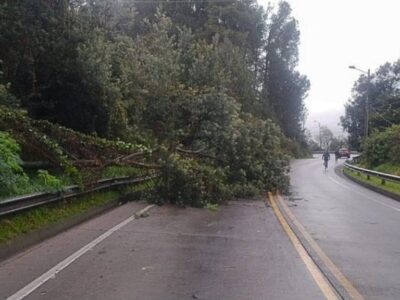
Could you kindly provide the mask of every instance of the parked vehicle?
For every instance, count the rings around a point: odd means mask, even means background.
[[[345,148],[342,148],[338,150],[338,158],[345,157],[350,158],[351,154],[351,151],[349,149]]]

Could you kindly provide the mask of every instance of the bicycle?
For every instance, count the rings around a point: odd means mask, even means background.
[[[330,155],[327,149],[323,154],[322,157],[323,161],[324,159],[324,164],[323,164],[325,168],[325,173],[327,170],[328,166],[328,162],[330,159]]]
[[[324,164],[323,162],[324,167],[324,171],[326,172],[328,168],[328,160],[324,160]]]

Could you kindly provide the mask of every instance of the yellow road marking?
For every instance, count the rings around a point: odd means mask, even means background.
[[[281,212],[272,194],[268,193],[269,198],[270,202],[275,214],[292,243],[294,247],[305,264],[307,268],[311,274],[314,280],[319,287],[321,291],[324,295],[326,299],[339,299],[331,286],[328,282],[325,277],[315,263],[311,258],[297,237],[288,224]]]
[[[338,281],[347,292],[351,298],[356,300],[360,300],[364,299],[360,293],[352,284],[327,255],[315,241],[291,211],[284,201],[283,202],[282,196],[278,194],[277,196],[277,200],[285,212],[286,214],[304,237],[312,248],[332,274]]]

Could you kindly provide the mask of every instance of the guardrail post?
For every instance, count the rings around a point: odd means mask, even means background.
[[[379,172],[367,169],[352,165],[348,162],[345,162],[344,167],[345,167],[352,172],[356,172],[357,176],[362,176],[360,175],[365,174],[367,180],[371,180],[371,176],[374,176],[381,180],[381,185],[386,185],[386,180],[392,181],[398,183],[400,183],[400,176],[396,175]]]

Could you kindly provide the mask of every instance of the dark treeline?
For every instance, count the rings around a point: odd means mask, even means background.
[[[352,93],[352,97],[345,106],[345,115],[341,117],[341,122],[343,127],[349,134],[349,143],[355,150],[361,147],[363,138],[365,133],[364,129],[365,123],[365,115],[367,93],[369,93],[369,133],[376,131],[382,131],[389,127],[400,123],[400,60],[393,63],[386,63],[378,68],[376,72],[372,73],[369,87],[367,75],[361,75],[354,85]]]
[[[187,196],[210,194],[218,183],[270,189],[282,188],[286,185],[287,153],[299,151],[305,142],[303,126],[305,116],[304,99],[309,88],[309,81],[297,71],[299,34],[297,22],[292,16],[289,4],[283,1],[277,7],[264,9],[254,0],[210,1],[170,1],[88,0],[4,0],[0,5],[0,105],[24,108],[32,119],[44,119],[84,133],[166,149],[165,184],[161,189],[165,197],[174,197],[171,180],[180,176],[192,184],[192,179],[201,187],[196,191],[181,192]],[[182,178],[179,183],[183,191],[185,186]],[[208,178],[216,178],[216,182],[210,183]]]
[[[343,127],[349,134],[349,144],[355,149],[361,149],[363,152],[361,163],[366,167],[389,173],[400,174],[400,60],[393,63],[386,63],[381,66],[371,74],[369,85],[367,75],[362,75],[355,83],[353,89],[352,97],[345,107],[345,115],[341,117],[341,122]],[[369,97],[369,136],[365,139],[365,129],[366,105],[367,93]]]

